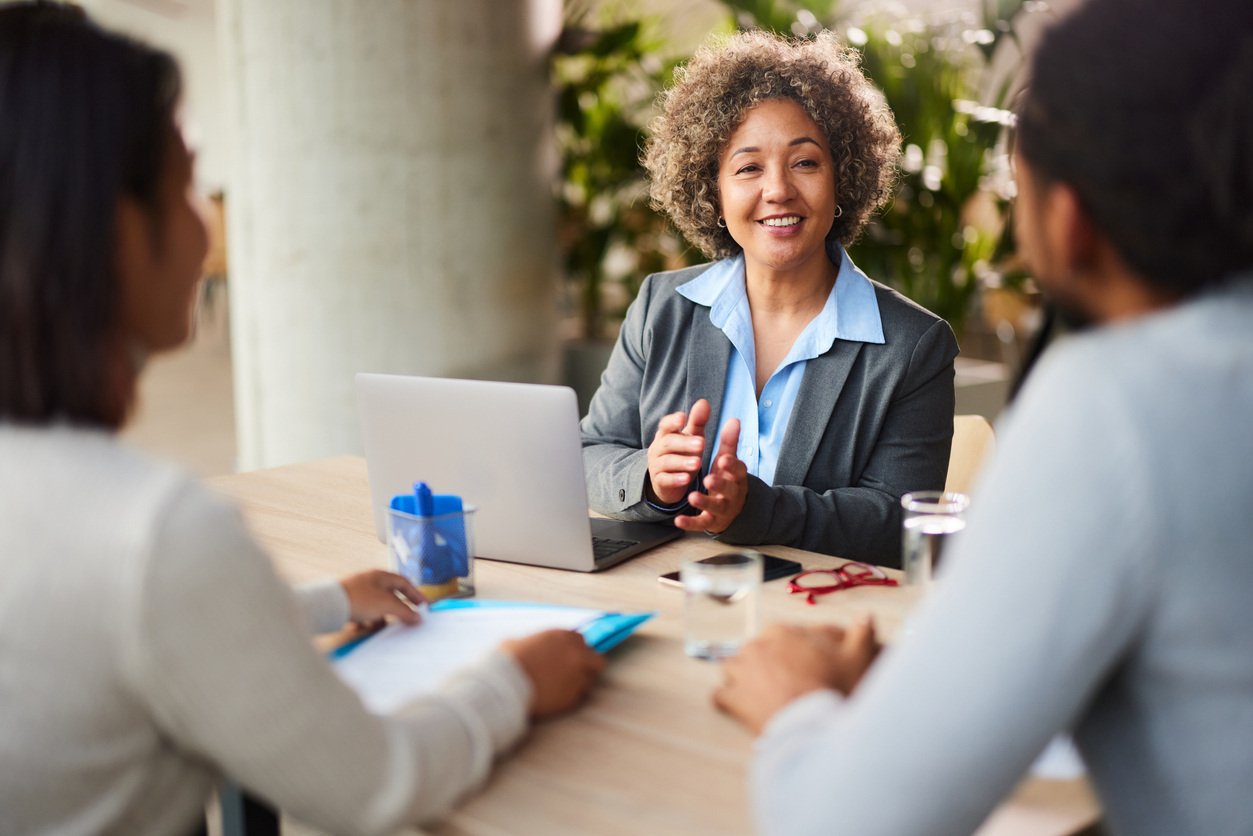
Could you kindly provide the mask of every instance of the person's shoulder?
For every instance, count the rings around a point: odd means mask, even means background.
[[[117,501],[154,493],[164,493],[195,480],[174,465],[154,458],[121,441],[111,433],[101,430],[79,428],[65,425],[37,427],[4,427],[0,435],[0,445],[5,451],[5,459],[12,467],[12,472],[22,473],[31,484],[50,491],[65,490],[72,496],[92,495],[100,500],[110,497]]]
[[[71,481],[79,483],[78,496],[91,489],[94,496],[100,493],[91,487],[108,485],[108,499],[119,522],[125,520],[132,531],[159,531],[173,518],[200,520],[202,534],[232,521],[238,514],[231,503],[208,488],[179,465],[157,458],[106,433],[68,431],[56,445],[59,452],[67,455],[66,489]]]
[[[950,361],[959,351],[956,337],[947,321],[892,288],[873,280],[869,280],[874,291],[879,310],[886,345],[891,352],[907,346],[911,351],[924,342],[930,349],[939,348]]]
[[[644,280],[632,305],[639,322],[649,324],[644,327],[665,326],[673,319],[677,321],[688,315],[696,303],[678,292],[679,288],[695,279],[714,265],[707,263],[680,269],[649,274]]]
[[[939,322],[945,322],[942,318],[898,291],[870,278],[869,280],[874,291],[886,332],[890,328],[904,328],[921,333],[934,326]]]
[[[651,274],[645,278],[642,290],[646,287],[653,296],[679,296],[671,292],[686,283],[693,280],[711,268],[716,262],[709,262],[701,264],[669,271],[665,271]]]

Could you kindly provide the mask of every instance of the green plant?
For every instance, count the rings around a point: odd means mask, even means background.
[[[566,279],[577,306],[583,338],[602,339],[636,293],[644,274],[685,264],[688,245],[648,206],[647,185],[638,156],[655,97],[671,76],[676,62],[661,59],[663,43],[646,20],[625,17],[611,9],[597,17],[586,0],[566,4],[564,29],[553,60],[553,77],[558,97],[557,140],[561,155],[561,180],[559,196],[559,239]]]

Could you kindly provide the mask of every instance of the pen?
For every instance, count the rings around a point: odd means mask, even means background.
[[[384,625],[380,624],[365,631],[335,648],[328,653],[328,659],[333,660],[342,659],[365,641],[379,632]]]
[[[368,639],[378,634],[389,622],[382,621],[369,628],[360,628],[364,631],[328,652],[327,657],[332,661],[342,659]],[[423,602],[412,607],[421,617],[425,617],[430,611],[429,603]]]
[[[420,540],[421,546],[422,584],[433,585],[448,583],[454,575],[444,545],[440,543],[435,528],[435,502],[433,494],[428,484],[424,482],[419,482],[414,485],[415,504],[421,532]]]

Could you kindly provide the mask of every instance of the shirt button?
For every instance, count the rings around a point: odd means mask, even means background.
[[[624,489],[620,489],[619,494],[619,500],[621,501],[625,501],[625,491]]]
[[[768,400],[763,401],[763,407],[768,408],[772,407],[772,400],[766,399]]]

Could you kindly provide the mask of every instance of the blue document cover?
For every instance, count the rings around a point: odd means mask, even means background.
[[[637,627],[653,617],[656,612],[632,613],[604,612],[578,628],[588,645],[598,652],[603,653],[615,647],[631,635]],[[491,608],[497,607],[559,609],[585,609],[528,602],[462,599],[445,599],[431,605],[432,612],[455,609]]]

